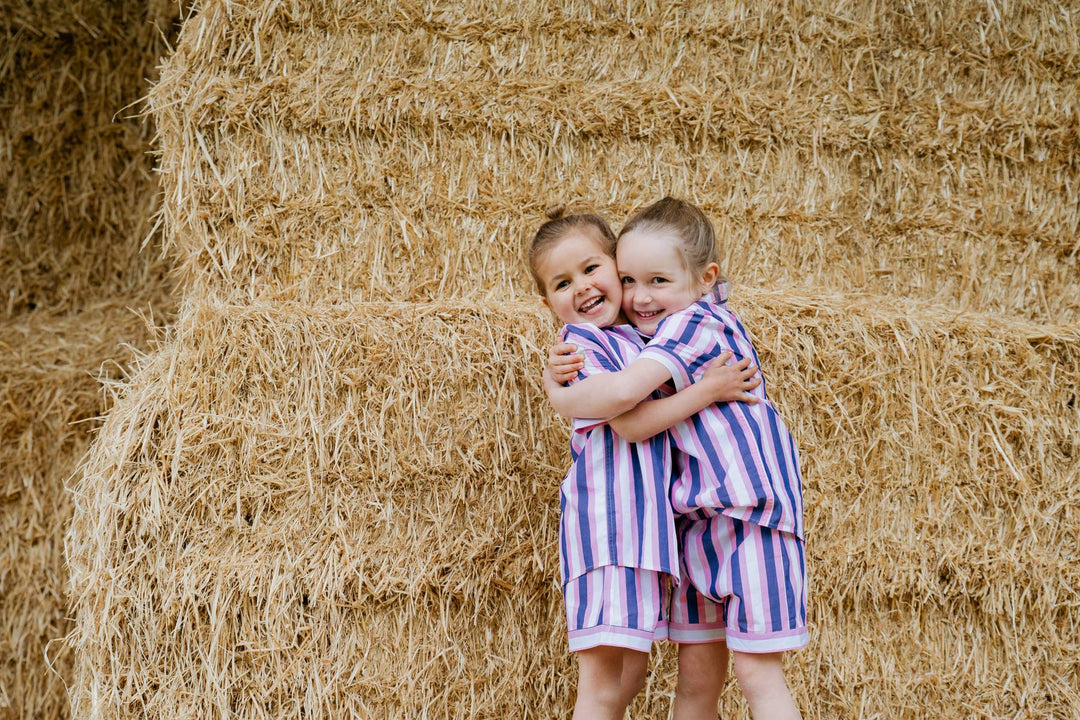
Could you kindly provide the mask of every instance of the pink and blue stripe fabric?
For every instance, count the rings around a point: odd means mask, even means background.
[[[602,419],[574,419],[571,441],[572,464],[560,488],[560,562],[563,584],[599,567],[614,565],[656,571],[678,576],[679,568],[673,514],[668,497],[671,480],[671,442],[666,432],[640,443],[631,443],[623,439]],[[579,373],[578,380],[602,372],[618,372],[634,360],[644,343],[630,325],[603,329],[587,324],[565,326],[560,334],[563,341],[576,344],[584,358],[584,367]]]
[[[662,573],[647,570],[609,565],[583,574],[567,583],[564,590],[569,646],[571,653],[602,645],[622,647],[649,653],[652,642],[668,638],[669,584]]]
[[[778,652],[797,649],[807,644],[809,638],[807,626],[807,591],[803,540],[790,533],[735,519],[721,514],[704,519],[681,518],[676,521],[683,561],[683,581],[676,588],[672,599],[670,637],[677,642],[709,642],[725,639],[730,649],[747,652]]]
[[[797,449],[788,428],[766,394],[765,380],[752,392],[761,399],[756,405],[738,402],[714,404],[668,431],[679,452],[674,454],[675,474],[670,501],[676,514],[704,518],[720,513],[738,519],[803,537],[801,474]],[[653,337],[638,356],[659,362],[670,371],[676,391],[699,380],[707,363],[729,349],[736,361],[749,356],[760,369],[757,354],[739,318],[726,306],[726,288],[720,285],[715,292],[684,309],[663,319]]]

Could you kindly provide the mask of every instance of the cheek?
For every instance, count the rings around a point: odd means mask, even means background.
[[[662,294],[670,301],[676,301],[676,302],[684,300],[690,296],[690,292],[685,288],[672,287],[665,288]]]

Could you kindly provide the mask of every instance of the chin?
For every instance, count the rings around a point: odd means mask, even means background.
[[[578,315],[575,324],[591,324],[600,327],[606,327],[614,324],[614,317],[594,316],[588,316]]]
[[[600,327],[608,327],[616,324],[617,314],[607,318],[597,320],[593,322]]]

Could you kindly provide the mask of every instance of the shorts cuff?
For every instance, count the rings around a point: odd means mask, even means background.
[[[724,641],[726,637],[726,628],[724,622],[715,622],[711,623],[687,624],[670,623],[667,639],[673,642],[681,644],[700,644]]]
[[[757,633],[747,634],[728,631],[727,644],[730,650],[748,653],[769,653],[796,650],[807,645],[809,641],[809,634],[806,627],[790,630],[767,633]]]
[[[667,631],[667,626],[659,627],[654,631],[650,631],[624,627],[604,625],[570,631],[568,635],[570,652],[577,652],[600,646],[619,647],[648,653],[654,640],[666,639]]]

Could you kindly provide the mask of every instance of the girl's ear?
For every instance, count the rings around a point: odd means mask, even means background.
[[[706,292],[714,286],[719,277],[720,270],[718,264],[714,262],[715,263],[709,263],[704,269],[701,280],[702,284],[705,288]]]
[[[547,295],[541,297],[541,299],[544,306],[550,310],[551,310],[551,307],[546,296]]]

